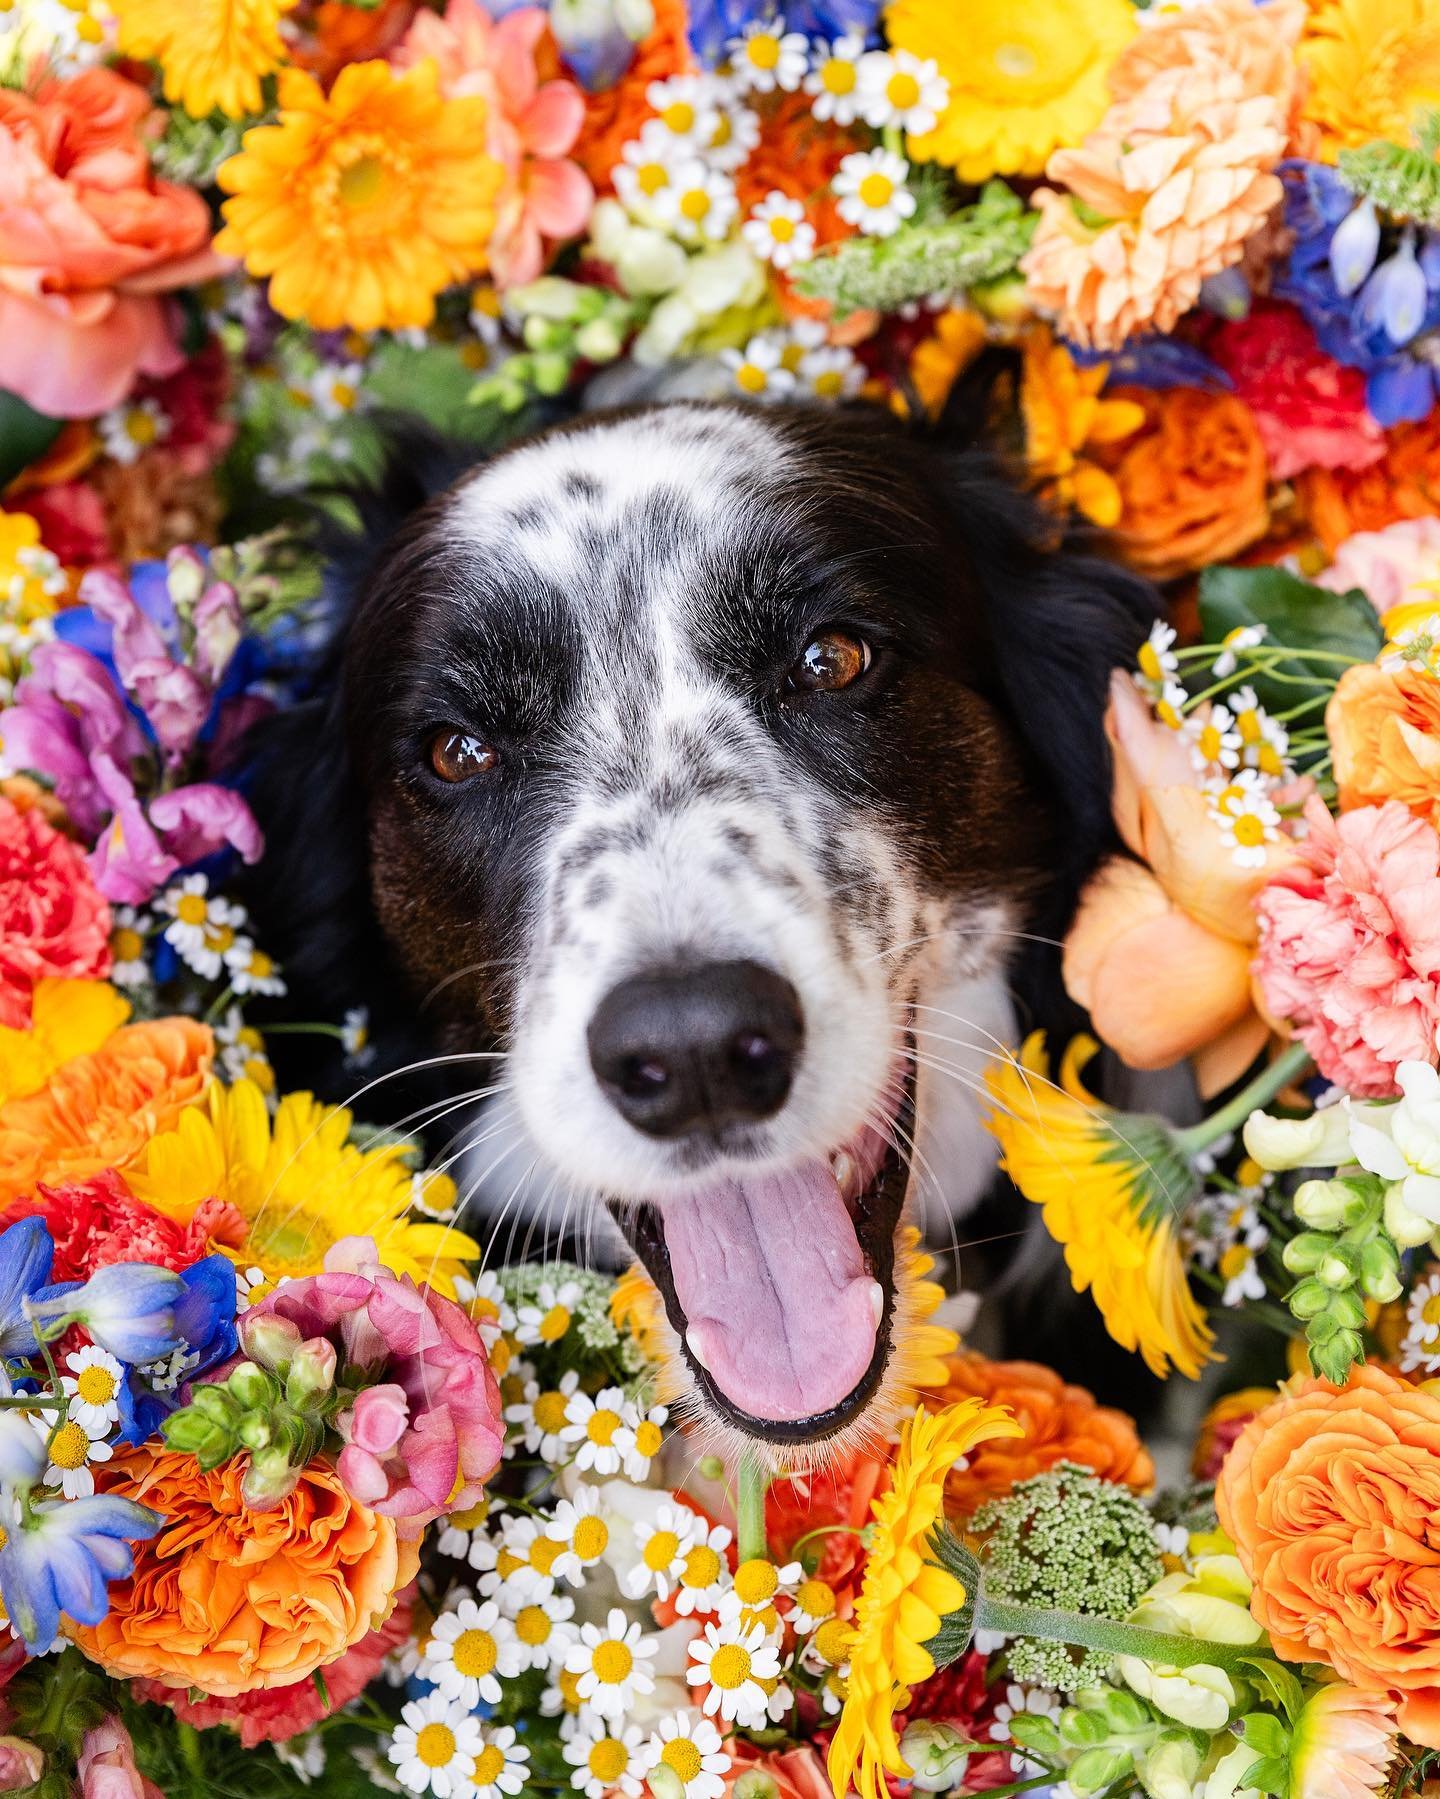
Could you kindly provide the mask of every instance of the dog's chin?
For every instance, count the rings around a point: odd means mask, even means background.
[[[830,1460],[849,1446],[883,1441],[892,1421],[886,1395],[897,1385],[891,1364],[905,1325],[905,1302],[897,1287],[897,1244],[910,1182],[909,1160],[894,1146],[911,1141],[914,1127],[913,1061],[896,1078],[882,1127],[868,1124],[829,1156],[696,1187],[655,1202],[610,1201],[610,1210],[663,1300],[671,1360],[666,1385],[717,1441],[762,1450],[775,1466],[805,1466]]]

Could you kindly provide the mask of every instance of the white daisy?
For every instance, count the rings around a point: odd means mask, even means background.
[[[627,1420],[614,1435],[614,1446],[620,1453],[624,1470],[630,1480],[639,1484],[647,1479],[653,1459],[663,1446],[663,1427],[669,1415],[667,1406],[652,1406],[642,1414],[637,1404],[633,1409],[633,1418]]]
[[[702,1708],[709,1717],[718,1714],[729,1724],[744,1728],[759,1728],[767,1721],[769,1693],[763,1683],[779,1678],[780,1666],[775,1643],[760,1623],[747,1627],[738,1619],[731,1621],[710,1621],[688,1647],[689,1662],[685,1675],[689,1685],[707,1687]]]
[[[375,1051],[370,1041],[369,1011],[365,1006],[346,1010],[342,1021],[340,1039],[346,1067],[353,1070],[365,1067],[374,1059]]]
[[[731,1765],[731,1758],[724,1750],[720,1733],[712,1722],[694,1712],[678,1712],[660,1720],[645,1746],[644,1759],[647,1774],[663,1764],[681,1783],[684,1799],[721,1799],[726,1789],[723,1777]]]
[[[577,1587],[583,1586],[588,1573],[602,1557],[609,1546],[611,1534],[604,1512],[600,1492],[597,1488],[580,1484],[572,1498],[560,1501],[546,1527],[546,1535],[557,1550],[552,1566],[553,1576]]]
[[[714,1611],[731,1580],[725,1553],[732,1541],[732,1534],[728,1527],[716,1525],[706,1530],[702,1518],[699,1522],[700,1535],[694,1546],[687,1551],[675,1591],[676,1610],[681,1615],[703,1614]]]
[[[722,100],[714,133],[705,151],[706,160],[714,167],[726,173],[734,174],[743,166],[759,142],[761,130],[759,117],[754,110],[746,106]]]
[[[852,34],[833,41],[829,45],[817,44],[814,64],[803,85],[805,92],[812,96],[812,113],[817,120],[843,125],[852,124],[858,115],[860,98],[858,65],[864,53],[864,40],[861,34]]]
[[[774,190],[750,212],[741,234],[756,256],[782,270],[810,259],[814,252],[816,237],[814,226],[808,222],[803,204],[779,190]]]
[[[721,242],[727,237],[739,205],[732,177],[696,156],[679,165],[673,175],[674,211],[670,223],[675,236],[685,242]]]
[[[621,158],[610,173],[618,197],[629,212],[644,223],[663,226],[674,220],[676,204],[675,172],[685,158],[683,151],[655,120],[643,127],[639,137],[623,144]]]
[[[916,209],[916,198],[904,185],[909,172],[909,164],[895,152],[881,148],[872,151],[851,153],[842,160],[832,182],[840,216],[866,236],[891,236]]]
[[[563,1374],[557,1387],[544,1389],[537,1380],[526,1380],[522,1390],[522,1398],[506,1407],[504,1415],[507,1422],[521,1427],[521,1440],[527,1453],[538,1454],[543,1461],[552,1465],[565,1461],[568,1451],[563,1436],[567,1423],[567,1408],[579,1385],[578,1371],[571,1369]]]
[[[578,1676],[562,1665],[552,1671],[551,1679],[541,1693],[539,1707],[542,1717],[560,1717],[559,1734],[563,1740],[569,1740],[583,1730],[602,1728],[604,1722],[593,1710],[582,1702],[577,1691]]]
[[[992,1741],[1008,1744],[1012,1743],[1011,1720],[1020,1715],[1042,1716],[1058,1723],[1062,1706],[1059,1697],[1054,1691],[1041,1687],[1029,1687],[1016,1683],[1006,1685],[1004,1700],[997,1703],[987,1734]],[[1023,1778],[1044,1772],[1043,1766],[1012,1750],[1012,1764],[1018,1777]]]
[[[1240,770],[1226,786],[1211,794],[1209,815],[1219,827],[1222,838],[1230,848],[1235,866],[1250,868],[1263,867],[1266,860],[1266,846],[1279,837],[1280,815],[1264,791],[1259,777],[1249,770]]]
[[[825,402],[831,402],[850,397],[859,391],[865,381],[865,368],[853,351],[847,346],[827,344],[805,353],[801,359],[798,372],[798,391],[801,396]]]
[[[210,981],[221,977],[224,955],[235,942],[240,927],[247,923],[246,909],[219,896],[209,894],[207,877],[199,873],[185,876],[179,884],[164,891],[157,903],[157,910],[171,921],[164,929],[164,938],[190,968]]]
[[[1152,701],[1155,717],[1166,728],[1179,733],[1185,730],[1188,696],[1183,686],[1177,682],[1167,681]]]
[[[615,1439],[621,1428],[639,1423],[638,1412],[619,1387],[609,1387],[601,1390],[594,1398],[582,1392],[573,1393],[566,1405],[566,1423],[561,1432],[562,1441],[573,1448],[575,1465],[581,1472],[592,1470],[601,1476],[619,1473],[622,1463],[622,1452]]]
[[[1431,1271],[1413,1288],[1407,1307],[1407,1331],[1400,1344],[1400,1366],[1403,1373],[1422,1369],[1428,1378],[1440,1371],[1440,1266],[1432,1266]]]
[[[1176,639],[1176,629],[1158,619],[1152,626],[1146,641],[1138,651],[1136,681],[1147,693],[1156,694],[1177,677],[1178,662],[1172,648]]]
[[[110,942],[112,956],[111,983],[122,989],[130,990],[149,984],[152,977],[145,951],[146,942],[154,927],[154,920],[131,906],[112,907],[112,926]]]
[[[624,1571],[620,1584],[628,1596],[637,1600],[652,1590],[658,1599],[665,1601],[679,1582],[689,1551],[696,1546],[704,1523],[694,1511],[677,1505],[659,1507],[652,1522],[638,1522],[633,1530],[640,1560]]]
[[[794,1595],[795,1603],[788,1620],[797,1634],[807,1635],[815,1631],[836,1613],[836,1596],[831,1586],[823,1580],[813,1576],[807,1578],[797,1587]]]
[[[286,993],[286,985],[271,957],[257,947],[250,937],[242,935],[237,937],[224,953],[224,961],[230,984],[236,993],[243,996],[253,994],[275,997]]]
[[[1217,703],[1204,710],[1190,714],[1185,720],[1185,733],[1190,742],[1192,766],[1202,775],[1223,777],[1239,765],[1241,742],[1231,714],[1226,706]]]
[[[447,1699],[441,1692],[434,1692],[406,1704],[386,1750],[404,1787],[416,1794],[431,1792],[439,1799],[467,1799],[474,1792],[476,1760],[483,1743],[481,1723],[461,1704]]]
[[[255,1084],[269,1100],[274,1097],[276,1084],[273,1067],[269,1060],[262,1033],[256,1028],[247,1024],[239,1007],[231,1006],[215,1029],[221,1071],[229,1082],[248,1080]]]
[[[647,101],[656,114],[656,121],[675,144],[688,152],[702,151],[710,144],[719,123],[719,85],[711,76],[700,74],[683,74],[651,82],[646,91]]]
[[[465,1279],[463,1299],[470,1316],[483,1333],[514,1334],[518,1322],[515,1311],[505,1293],[499,1274],[493,1269],[485,1269],[477,1275]],[[528,1364],[517,1364],[517,1368],[524,1367],[526,1379],[533,1371]],[[457,1279],[457,1292],[461,1285]]]
[[[171,420],[155,399],[145,399],[128,401],[104,414],[96,421],[99,436],[106,454],[123,465],[131,465],[147,450],[165,441],[171,433]]]
[[[474,1757],[473,1799],[491,1799],[518,1794],[524,1787],[529,1771],[530,1748],[518,1741],[516,1729],[506,1726],[482,1731],[482,1746]]]
[[[483,1700],[494,1706],[501,1701],[500,1679],[516,1676],[529,1663],[510,1620],[502,1615],[496,1600],[486,1599],[481,1605],[466,1597],[451,1611],[443,1612],[434,1622],[421,1665],[421,1673],[449,1698],[461,1700],[472,1709]]]
[[[250,1265],[243,1268],[236,1268],[237,1310],[241,1313],[265,1297],[291,1277],[273,1278],[258,1265]]]
[[[52,1410],[47,1413],[25,1414],[44,1442],[49,1456],[49,1462],[41,1478],[44,1485],[59,1488],[66,1499],[89,1497],[96,1491],[91,1464],[111,1460],[113,1453],[112,1445],[104,1439],[105,1425],[93,1434],[74,1416],[57,1425],[58,1411]]]
[[[575,1308],[581,1297],[580,1283],[572,1280],[557,1287],[550,1281],[542,1281],[535,1300],[518,1307],[515,1334],[518,1342],[525,1347],[540,1344],[553,1345],[559,1342],[569,1330]]]
[[[436,1547],[439,1553],[458,1560],[467,1560],[476,1535],[482,1533],[487,1522],[493,1514],[493,1505],[489,1497],[484,1497],[474,1505],[449,1514],[439,1521]]]
[[[783,17],[777,16],[771,21],[752,21],[739,37],[729,40],[727,47],[732,78],[738,91],[768,94],[778,89],[792,93],[800,88],[807,70],[808,48],[804,35],[798,32],[786,32]]]
[[[328,420],[334,420],[363,409],[368,397],[363,388],[364,370],[357,362],[322,364],[310,379],[308,389],[318,415]]]
[[[1432,613],[1419,623],[1408,627],[1395,633],[1378,661],[1380,667],[1388,671],[1408,664],[1436,673],[1440,668],[1440,613]]]
[[[576,1687],[579,1697],[603,1718],[622,1718],[639,1696],[653,1692],[654,1679],[643,1663],[654,1658],[658,1649],[658,1639],[643,1635],[639,1623],[629,1621],[619,1608],[611,1608],[604,1629],[590,1622],[580,1626],[580,1642],[572,1646],[565,1658],[564,1668],[578,1676]]]
[[[68,1398],[67,1417],[78,1423],[88,1436],[97,1437],[108,1434],[109,1426],[119,1419],[118,1397],[124,1377],[123,1367],[117,1359],[95,1346],[91,1345],[68,1354],[64,1363],[71,1372],[61,1377],[61,1389]]]
[[[531,1599],[548,1596],[555,1589],[554,1565],[563,1552],[563,1546],[546,1536],[541,1519],[513,1514],[505,1520],[501,1543],[493,1548],[489,1539],[480,1539],[472,1546],[471,1565],[484,1571],[478,1585],[482,1594],[501,1596],[508,1611]]]
[[[312,1730],[283,1741],[272,1742],[272,1747],[277,1759],[294,1773],[302,1785],[306,1786],[324,1774],[328,1762],[324,1740],[318,1730]]]
[[[1189,1550],[1191,1533],[1187,1527],[1182,1524],[1166,1524],[1157,1521],[1153,1527],[1156,1544],[1161,1554],[1179,1559],[1185,1557]]]
[[[574,1601],[567,1596],[553,1592],[520,1605],[511,1619],[523,1657],[522,1667],[545,1670],[562,1663],[578,1636],[577,1627],[571,1622],[575,1609]]]
[[[1268,1242],[1269,1232],[1260,1227],[1260,1243],[1254,1243],[1248,1237],[1227,1250],[1220,1260],[1220,1272],[1226,1283],[1222,1295],[1222,1303],[1228,1307],[1237,1307],[1246,1301],[1264,1299],[1267,1290],[1258,1265],[1258,1253]]]
[[[1266,627],[1262,625],[1247,625],[1232,628],[1222,640],[1222,648],[1212,665],[1212,672],[1218,677],[1224,677],[1233,673],[1238,665],[1238,652],[1258,647],[1266,635]]]
[[[773,333],[763,332],[751,338],[743,350],[727,349],[722,352],[722,360],[731,371],[736,388],[748,399],[771,400],[786,397],[795,387],[795,375],[783,365],[781,345]]]
[[[949,100],[949,86],[934,60],[923,60],[907,50],[871,51],[859,63],[860,114],[876,130],[897,127],[915,136],[933,131]]]
[[[574,1767],[570,1785],[590,1799],[605,1799],[606,1794],[618,1790],[630,1799],[638,1799],[643,1783],[643,1734],[638,1726],[618,1727],[612,1732],[598,1720],[594,1725],[581,1729],[563,1746],[564,1759]]]

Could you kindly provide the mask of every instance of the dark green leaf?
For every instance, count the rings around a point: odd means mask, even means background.
[[[18,474],[45,454],[60,433],[63,421],[36,412],[14,394],[0,390],[0,488],[7,486]]]
[[[1279,568],[1214,567],[1201,574],[1199,594],[1200,619],[1206,641],[1219,643],[1231,630],[1248,625],[1264,626],[1270,644],[1346,657],[1357,662],[1372,662],[1385,640],[1374,608],[1361,590],[1331,593]],[[1289,711],[1305,699],[1326,697],[1343,670],[1341,664],[1296,660],[1279,665],[1289,681],[1259,677],[1253,682],[1261,704],[1271,711]]]

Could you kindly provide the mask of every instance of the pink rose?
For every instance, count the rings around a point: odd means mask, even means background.
[[[1440,518],[1429,516],[1398,521],[1380,530],[1356,533],[1339,545],[1331,565],[1317,577],[1317,584],[1333,591],[1362,590],[1380,615],[1405,602],[1423,602],[1440,609],[1435,587],[1440,578]]]

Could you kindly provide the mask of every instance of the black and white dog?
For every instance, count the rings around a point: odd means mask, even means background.
[[[370,1002],[378,1024],[420,1017],[438,1051],[502,1053],[468,1175],[483,1204],[545,1207],[588,1235],[596,1216],[614,1218],[660,1289],[692,1401],[713,1424],[794,1463],[889,1424],[897,1235],[912,1187],[935,1218],[962,1213],[993,1179],[994,1149],[978,1122],[977,1075],[996,1046],[1045,1014],[1043,963],[1109,833],[1109,773],[1102,723],[1109,669],[1130,661],[1155,612],[1149,590],[1110,564],[1076,555],[988,465],[908,430],[875,409],[829,411],[686,403],[568,420],[466,472],[362,557],[333,691],[273,727],[258,801],[274,848],[263,871],[273,944],[311,1006]],[[1014,989],[1031,980],[1019,1021]]]

